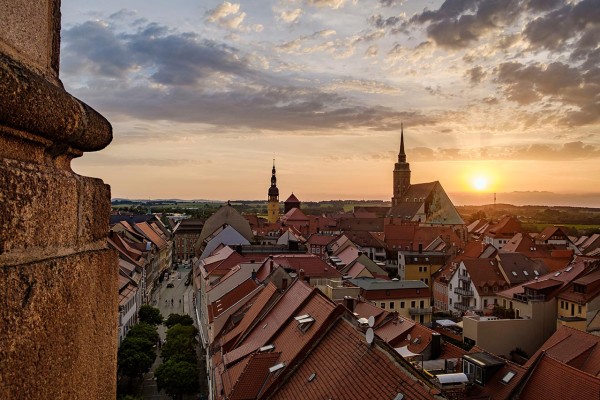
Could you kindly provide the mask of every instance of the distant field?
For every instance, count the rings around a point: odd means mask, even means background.
[[[579,231],[592,230],[596,229],[600,229],[600,225],[596,225],[574,224],[544,224],[536,223],[534,224],[527,224],[534,226],[540,231],[547,227],[548,226],[558,225],[563,226],[567,228],[573,228],[578,230]]]

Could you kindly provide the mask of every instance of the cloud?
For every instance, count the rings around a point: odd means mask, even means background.
[[[597,98],[600,91],[600,67],[587,71],[580,67],[575,67],[559,62],[554,62],[547,65],[540,63],[531,63],[527,65],[517,62],[501,63],[496,70],[496,81],[501,84],[505,95],[508,99],[526,105],[546,99],[551,103],[556,104],[556,114],[561,122],[571,125],[585,125],[600,121],[600,103]]]
[[[382,6],[386,7],[401,6],[404,2],[404,0],[379,0],[379,2]]]
[[[255,24],[248,26],[242,25],[245,19],[247,14],[240,11],[240,3],[232,3],[225,1],[214,9],[210,10],[206,14],[207,21],[218,24],[220,27],[235,31],[237,30],[246,32],[249,31],[261,32],[264,27],[260,24]]]
[[[526,145],[478,147],[469,149],[416,147],[406,150],[409,155],[410,161],[429,161],[433,160],[440,161],[491,160],[522,160],[555,161],[592,160],[600,159],[600,146],[591,144],[586,144],[581,141],[575,141],[561,144],[553,144],[543,143]]]
[[[400,120],[410,121],[412,125],[429,125],[437,123],[438,117],[425,115],[419,112],[398,112],[386,107],[366,105],[356,98],[340,93],[392,93],[396,89],[381,82],[351,79],[335,81],[328,87],[311,87],[311,81],[302,86],[292,77],[278,74],[264,67],[265,59],[245,53],[234,47],[200,37],[197,33],[173,31],[157,24],[147,23],[131,33],[116,33],[109,24],[86,22],[63,31],[63,54],[71,72],[77,71],[79,79],[71,91],[102,112],[115,119],[130,117],[151,121],[163,120],[186,123],[199,123],[232,129],[285,131],[318,130],[323,131],[346,130],[358,127],[371,130],[399,130]],[[313,33],[309,38],[326,38],[335,34],[334,30],[323,30]],[[237,8],[230,8],[215,15],[231,15]],[[346,39],[350,45],[363,39],[358,36]]]
[[[320,8],[325,8],[338,9],[344,5],[345,1],[346,0],[306,0],[306,4]]]
[[[303,11],[299,8],[296,9],[287,11],[282,11],[279,15],[279,19],[287,23],[293,23],[297,22],[300,17]]]
[[[470,69],[466,71],[466,74],[472,84],[479,84],[483,79],[486,75],[486,73],[481,66],[477,66]]]

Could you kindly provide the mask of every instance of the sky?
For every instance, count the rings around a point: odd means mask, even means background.
[[[112,198],[266,199],[274,158],[281,201],[293,193],[302,201],[338,199],[391,199],[392,173],[399,149],[401,123],[414,184],[439,180],[455,204],[490,204],[495,192],[499,203],[600,206],[600,0],[457,0],[435,1],[399,0],[251,0],[243,1],[62,0],[61,78],[68,91],[103,114],[113,125],[114,141],[105,149],[73,161],[74,172],[100,178],[112,187]]]

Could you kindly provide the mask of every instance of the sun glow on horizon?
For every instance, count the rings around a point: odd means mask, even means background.
[[[478,175],[473,178],[471,182],[473,188],[477,191],[483,191],[487,189],[489,185],[490,182],[488,177],[480,175]]]

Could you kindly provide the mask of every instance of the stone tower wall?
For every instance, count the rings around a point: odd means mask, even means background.
[[[72,158],[81,156],[83,152],[101,150],[112,140],[112,128],[106,119],[65,91],[59,79],[60,0],[0,0],[0,399],[114,399],[116,394],[116,367],[118,300],[116,254],[107,248],[106,239],[110,209],[110,188],[100,180],[76,175],[69,166]]]

